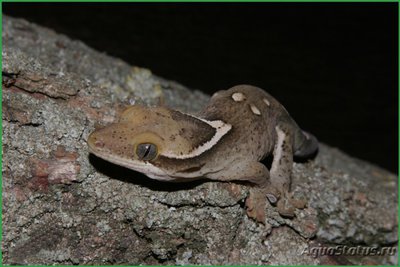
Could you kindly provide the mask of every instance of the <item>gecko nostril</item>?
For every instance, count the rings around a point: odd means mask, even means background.
[[[96,141],[95,140],[94,145],[99,148],[103,148],[105,145],[105,143],[101,141]]]

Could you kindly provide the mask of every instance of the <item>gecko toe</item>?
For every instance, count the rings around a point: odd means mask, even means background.
[[[266,213],[265,208],[266,201],[265,199],[265,195],[262,191],[258,190],[250,190],[250,194],[247,198],[245,203],[247,208],[246,211],[247,215],[251,218],[260,223],[265,224]]]
[[[278,212],[282,217],[293,218],[295,215],[295,207],[293,206],[289,203],[286,201],[282,200],[278,202],[277,207]]]

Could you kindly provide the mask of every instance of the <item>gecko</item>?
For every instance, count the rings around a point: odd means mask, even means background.
[[[318,149],[318,141],[314,136],[301,130],[283,106],[273,97],[262,89],[251,85],[238,85],[229,89],[216,92],[202,111],[194,115],[163,107],[150,107],[135,105],[128,107],[121,115],[119,121],[97,130],[90,134],[87,141],[90,152],[107,161],[142,173],[153,179],[164,181],[184,182],[202,178],[226,182],[239,181],[251,183],[250,193],[245,202],[248,216],[259,222],[265,222],[266,199],[277,208],[280,215],[291,218],[297,208],[304,208],[307,202],[294,198],[290,189],[293,157],[307,158],[315,154]],[[273,159],[269,170],[261,161],[270,154]]]

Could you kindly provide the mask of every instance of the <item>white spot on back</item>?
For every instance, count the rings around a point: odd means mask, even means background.
[[[270,106],[270,102],[267,100],[269,99],[263,98],[264,103],[268,106]]]
[[[310,138],[310,137],[308,133],[304,131],[302,131],[303,134],[306,138],[308,141]]]
[[[250,104],[250,107],[252,112],[257,115],[261,115],[261,113],[259,109],[253,104]]]
[[[217,97],[220,93],[222,91],[218,91],[214,93],[211,98],[213,98]]]
[[[237,92],[232,94],[232,99],[237,102],[240,102],[245,100],[246,98],[244,94],[240,92]]]
[[[206,151],[210,149],[221,140],[221,138],[231,130],[232,126],[220,120],[210,121],[200,118],[197,117],[190,114],[186,114],[192,117],[202,121],[206,123],[215,129],[215,133],[213,137],[211,139],[200,146],[196,148],[188,154],[180,155],[169,153],[164,154],[163,156],[171,158],[180,159],[186,159],[195,157],[200,155]]]

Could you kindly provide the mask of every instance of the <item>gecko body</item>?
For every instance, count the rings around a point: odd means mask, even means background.
[[[259,221],[265,221],[265,198],[276,204],[281,215],[291,217],[294,213],[295,208],[300,208],[305,204],[296,200],[289,194],[293,160],[293,156],[308,157],[315,153],[318,148],[318,143],[315,137],[302,131],[281,104],[273,97],[261,89],[250,85],[240,85],[215,93],[206,107],[195,116],[162,107],[131,106],[123,112],[119,122],[93,132],[88,139],[89,150],[97,156],[113,163],[141,172],[154,179],[165,181],[186,181],[203,178],[221,181],[246,181],[254,185],[246,202],[248,215]],[[273,159],[270,170],[259,161],[272,153]]]

